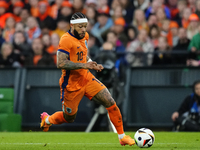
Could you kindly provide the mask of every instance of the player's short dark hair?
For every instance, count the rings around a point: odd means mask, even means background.
[[[71,18],[71,20],[75,20],[79,18],[87,18],[83,13],[79,12],[75,13],[74,13]]]
[[[193,92],[195,92],[195,86],[200,83],[200,80],[196,80],[195,82],[194,80],[193,87]]]

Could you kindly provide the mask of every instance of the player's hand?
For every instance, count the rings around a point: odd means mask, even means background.
[[[97,64],[97,66],[95,66],[94,70],[98,71],[96,72],[101,72],[104,68],[101,64]]]
[[[87,69],[94,69],[97,65],[98,64],[94,61],[90,61],[92,62],[88,62],[86,63],[84,68]]]
[[[174,112],[172,115],[171,119],[174,121],[179,117],[179,113],[178,112]]]

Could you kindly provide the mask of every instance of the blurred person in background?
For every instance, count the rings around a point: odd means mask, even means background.
[[[24,64],[24,66],[29,67],[27,66],[31,67],[35,66],[36,67],[42,67],[55,66],[53,58],[44,50],[44,45],[42,44],[42,40],[39,38],[35,38],[34,40],[33,38],[32,45],[32,55],[28,57],[26,57]]]
[[[20,1],[18,1],[14,3],[13,10],[13,15],[16,21],[16,22],[20,22],[21,20],[20,14],[24,6],[24,3]]]
[[[189,45],[190,41],[187,37],[186,30],[186,29],[182,27],[178,29],[178,43],[174,48],[173,46],[173,51],[175,51],[186,52],[183,54],[173,54],[175,62],[175,64],[178,64],[185,65],[187,57],[187,49]]]
[[[177,12],[176,16],[172,19],[178,23],[178,25],[182,27],[182,22],[183,12],[186,7],[187,9],[187,1],[185,0],[178,0],[177,4],[178,14]]]
[[[158,42],[158,46],[155,50],[155,52],[158,52],[154,54],[153,61],[152,65],[154,66],[155,65],[168,65],[172,64],[173,60],[172,62],[172,57],[170,53],[163,53],[166,52],[170,52],[171,50],[171,49],[168,45],[167,38],[165,37],[161,37],[163,36],[159,37]]]
[[[163,2],[164,4],[163,0],[153,0],[151,4],[151,6],[149,6],[145,13],[146,18],[147,18],[152,14],[156,14],[157,13],[159,8],[162,8],[167,18],[170,19],[171,18],[170,13],[170,12],[169,8],[164,5]]]
[[[158,24],[157,25],[161,28],[164,23],[163,23],[166,19],[171,20],[167,18],[164,10],[161,6],[160,8],[157,9],[156,15],[158,22]]]
[[[156,25],[152,25],[149,30],[149,36],[151,40],[152,44],[153,42],[154,48],[154,49],[157,48],[158,44],[158,40],[160,36],[160,30],[158,26]]]
[[[145,17],[144,11],[140,9],[138,9],[134,11],[134,13],[132,25],[137,27],[138,30],[144,29],[147,30],[148,33],[149,30]]]
[[[161,32],[161,36],[166,37],[168,42],[168,44],[171,48],[173,45],[173,36],[171,31],[170,30],[170,25],[171,21],[167,19],[165,20],[164,20],[162,24],[161,30],[160,34]]]
[[[15,28],[15,32],[19,31],[24,32],[25,30],[24,24],[20,22],[18,22],[17,24],[16,22]]]
[[[21,10],[20,15],[21,21],[20,22],[24,24],[25,27],[26,25],[27,20],[30,15],[29,10],[24,8],[24,9]]]
[[[67,21],[66,18],[60,18],[57,22],[57,26],[56,30],[55,30],[52,32],[58,34],[60,38],[61,38],[63,34],[69,30],[70,28],[69,19],[70,19],[69,17]]]
[[[41,29],[42,26],[44,26],[48,27],[49,30],[55,30],[56,26],[56,23],[54,19],[53,21],[53,19],[49,14],[50,10],[50,6],[49,6],[48,2],[47,2],[43,0],[44,1],[39,1],[38,5],[39,15],[37,18],[38,23]]]
[[[88,55],[92,60],[96,58],[98,55],[100,51],[100,49],[96,44],[96,38],[92,35],[90,33],[88,43]]]
[[[63,1],[61,6],[60,13],[60,14],[57,18],[57,20],[60,20],[60,18],[64,18],[65,20],[69,20],[69,18],[71,18],[73,12],[72,5],[69,1]]]
[[[126,46],[127,48],[133,40],[134,41],[137,37],[138,31],[136,27],[134,26],[130,26],[132,25],[128,26],[125,30],[125,34],[126,33],[128,40],[128,42]]]
[[[60,38],[58,34],[57,33],[53,33],[51,36],[51,44],[49,48],[47,50],[48,53],[53,57],[55,65],[56,65],[57,61],[56,53],[58,49],[59,42]]]
[[[109,14],[103,13],[99,13],[97,19],[98,22],[96,23],[95,24],[91,30],[91,34],[97,38],[102,45],[103,41],[101,34],[103,33],[111,27],[113,26],[113,22],[111,18],[110,19]]]
[[[95,8],[93,7],[87,7],[86,15],[90,23],[92,23],[94,25],[97,21],[97,16],[98,14]]]
[[[168,0],[167,3],[167,7],[168,7],[170,11],[170,15],[172,20],[175,18],[179,11],[177,7],[178,1],[179,0]]]
[[[104,13],[109,14],[110,10],[109,6],[108,5],[108,0],[97,0],[97,5],[98,3],[97,7],[97,11],[101,13]]]
[[[21,31],[18,31],[14,33],[13,44],[14,50],[15,52],[21,54],[19,55],[25,56],[25,57],[30,55],[31,53],[31,47],[26,40],[26,38],[25,33]]]
[[[196,0],[187,0],[188,4],[188,9],[189,7],[192,11],[192,13],[195,13],[196,9]]]
[[[183,10],[183,14],[181,22],[181,26],[185,28],[186,30],[189,24],[190,23],[189,18],[192,13],[190,8],[186,8]]]
[[[112,17],[113,21],[113,23],[116,19],[121,18],[124,16],[122,15],[126,13],[124,11],[126,10],[123,10],[122,6],[118,5],[120,6],[116,6],[114,10],[110,12],[110,13]]]
[[[39,0],[29,0],[30,10],[29,8],[31,16],[34,17],[38,17],[39,15],[39,10],[38,6]]]
[[[51,7],[51,12],[48,14],[55,20],[56,20],[60,14],[59,13],[60,10],[63,2],[63,0],[55,0],[55,2]]]
[[[192,94],[189,95],[185,97],[185,98],[181,104],[178,110],[173,113],[171,117],[172,121],[173,121],[174,125],[173,131],[200,131],[200,80],[198,80],[193,83],[192,91],[193,90]]]
[[[0,49],[2,45],[5,41],[5,40],[2,35],[3,30],[0,26]]]
[[[11,13],[7,13],[6,11],[8,10],[9,5],[4,1],[0,1],[0,27],[3,28],[4,28],[5,24],[7,18],[10,17]]]
[[[27,20],[27,28],[28,26],[26,33],[27,31],[28,39],[28,43],[31,43],[33,39],[37,38],[41,36],[41,30],[38,26],[37,20],[33,17],[29,17]]]
[[[200,19],[200,0],[196,0],[196,9],[195,14],[197,14]]]
[[[197,34],[193,36],[192,40],[191,40],[189,45],[188,48],[188,49],[190,53],[189,58],[187,62],[187,65],[192,65],[194,64],[190,62],[194,62],[191,60],[200,60],[200,52],[199,54],[200,50],[200,23],[198,26],[198,32]]]
[[[147,31],[145,29],[141,29],[139,32],[137,39],[130,43],[129,47],[127,47],[127,50],[126,59],[130,66],[146,66],[144,65],[150,66],[152,63],[153,58],[153,54],[149,53],[148,55],[148,52],[152,52],[154,51],[154,47],[149,38],[148,35]],[[131,54],[135,52],[139,52],[135,54]]]
[[[150,3],[150,0],[134,0],[133,3],[135,8],[140,9],[144,11],[147,11],[145,10],[149,7]]]
[[[11,44],[7,42],[3,43],[3,44],[1,48],[0,59],[0,67],[21,67],[20,61],[21,63],[20,55],[13,52],[13,48],[12,44]]]
[[[187,37],[191,40],[195,34],[199,33],[198,32],[199,19],[198,15],[194,14],[191,14],[189,18],[189,24],[187,28]]]
[[[173,43],[172,47],[176,46],[178,43],[178,30],[179,26],[177,22],[173,21],[171,21],[169,26],[171,34],[172,34],[172,43]]]
[[[84,1],[82,0],[73,0],[73,4],[72,2],[73,8],[73,13],[78,12],[82,12],[80,13],[86,14],[86,9],[84,7]]]
[[[47,50],[51,45],[51,39],[49,34],[43,34],[41,40],[42,38],[42,42],[44,46],[44,50],[45,48]]]
[[[6,21],[5,27],[3,33],[3,38],[4,38],[6,42],[12,42],[13,38],[13,35],[15,31],[15,23],[16,23],[14,18],[15,17],[11,16],[7,18]]]
[[[150,15],[147,21],[147,26],[148,24],[149,28],[153,25],[158,25],[158,20],[156,15]]]

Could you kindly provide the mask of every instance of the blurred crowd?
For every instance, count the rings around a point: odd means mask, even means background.
[[[200,0],[0,0],[0,67],[52,66],[56,66],[56,53],[61,36],[71,28],[69,22],[73,13],[77,12],[81,12],[87,16],[89,22],[88,23],[87,31],[90,36],[88,43],[88,54],[94,61],[102,51],[108,50],[116,53],[118,63],[128,66],[134,66],[177,65],[200,66],[200,4]]]

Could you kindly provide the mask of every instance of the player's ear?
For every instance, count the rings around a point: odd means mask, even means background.
[[[74,25],[72,24],[70,24],[70,28],[72,28],[73,30]]]

